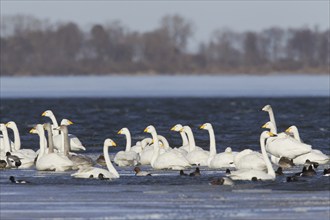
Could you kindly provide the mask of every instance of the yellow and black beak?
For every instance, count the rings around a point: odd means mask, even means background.
[[[118,131],[117,134],[122,134],[122,129]]]
[[[177,126],[174,126],[169,130],[174,131],[175,131],[175,127]]]
[[[266,123],[260,128],[267,128],[267,123]]]
[[[270,137],[276,137],[278,135],[276,134],[275,134],[269,131],[268,133]]]
[[[35,133],[37,131],[35,130],[37,129],[33,128],[28,132],[31,133]]]
[[[291,133],[291,128],[290,127],[286,129],[285,132],[286,133]]]
[[[112,147],[116,147],[117,145],[113,140],[112,143]]]
[[[46,112],[47,111],[43,112],[41,116],[46,116]]]
[[[206,125],[205,127],[205,124],[202,125],[198,128],[201,129],[205,129]]]
[[[4,125],[7,127],[9,127],[10,122],[9,124],[9,122]]]
[[[72,122],[73,121],[67,120],[69,125],[75,124]]]
[[[148,133],[148,128],[145,128],[144,131],[146,133]]]

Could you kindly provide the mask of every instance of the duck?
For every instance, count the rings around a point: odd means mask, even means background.
[[[179,170],[183,170],[190,167],[189,161],[181,154],[178,154],[173,151],[164,152],[163,154],[160,154],[159,143],[159,141],[157,133],[155,127],[152,125],[150,125],[144,129],[144,132],[149,133],[152,135],[153,143],[154,147],[153,148],[153,155],[150,163],[153,169],[166,169]]]
[[[107,167],[107,170],[102,168],[94,167],[85,167],[81,168],[76,172],[70,175],[75,178],[90,178],[99,179],[99,175],[101,174],[102,178],[115,179],[120,178],[120,176],[118,172],[114,167],[111,162],[109,155],[109,150],[108,152],[109,147],[116,147],[116,144],[112,139],[108,138],[104,140],[103,149],[103,155],[104,155]]]
[[[330,168],[326,168],[328,169],[324,169],[323,174],[323,176],[330,176]]]
[[[125,151],[120,151],[116,154],[114,158],[114,162],[119,166],[136,166],[139,162],[140,158],[139,154],[134,151],[131,150],[131,136],[129,131],[127,128],[123,128],[116,133],[120,134],[124,134],[126,137],[126,146]]]
[[[218,178],[216,179],[211,181],[210,184],[211,185],[230,185],[230,186],[234,185],[233,179],[232,181],[230,178],[224,177],[220,177],[222,178]]]
[[[247,180],[251,181],[254,177],[261,180],[275,180],[276,176],[275,172],[270,161],[266,152],[265,145],[265,139],[276,135],[272,133],[269,131],[265,131],[261,133],[260,138],[260,144],[262,155],[266,164],[267,168],[267,172],[259,170],[243,169],[231,172],[232,173],[228,176],[233,180]],[[250,162],[253,163],[253,161]]]
[[[188,176],[188,174],[184,173],[184,170],[180,170],[179,175],[182,176]]]
[[[15,180],[15,177],[14,176],[10,176],[9,179],[12,183],[21,184],[26,184],[31,182],[24,180]]]
[[[0,169],[3,169],[7,167],[7,162],[4,160],[0,160]]]
[[[302,172],[301,175],[302,176],[313,176],[317,174],[315,170],[314,170],[312,165],[308,166],[307,170],[306,167],[304,167]]]
[[[194,172],[190,173],[189,176],[200,176],[201,175],[199,167],[196,167]]]
[[[275,172],[277,176],[285,175],[283,173],[283,168],[282,167],[278,167],[278,168]]]
[[[304,164],[304,166],[312,166],[313,169],[316,169],[319,165],[319,163],[318,162],[314,162],[313,160],[313,162],[308,159],[307,159]]]
[[[18,156],[13,155],[12,156],[10,152],[7,152],[6,155],[6,159],[7,167],[10,168],[16,168],[20,167],[22,163],[21,164],[20,158],[16,157]]]
[[[135,174],[135,176],[152,176],[151,173],[144,171],[140,171],[142,170],[138,167],[136,167],[134,168]]]
[[[209,156],[207,162],[209,168],[217,169],[220,168],[234,167],[234,160],[235,154],[238,152],[233,152],[231,148],[227,147],[224,152],[217,154],[215,137],[213,127],[210,123],[204,123],[204,124],[200,126],[200,129],[206,130],[209,132],[210,142],[210,151]]]

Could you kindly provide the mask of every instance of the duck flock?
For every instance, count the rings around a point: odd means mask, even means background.
[[[126,151],[119,151],[111,161],[109,154],[109,148],[116,147],[116,143],[109,138],[105,139],[103,147],[103,153],[95,160],[83,154],[74,152],[87,150],[75,135],[68,133],[68,126],[74,123],[67,119],[63,119],[59,125],[51,109],[46,111],[41,114],[51,119],[51,123],[38,124],[30,130],[30,134],[38,134],[40,149],[36,152],[31,149],[22,149],[19,131],[15,122],[0,123],[1,134],[0,139],[0,169],[25,169],[34,167],[39,171],[59,172],[72,170],[71,177],[76,178],[112,179],[120,178],[120,167],[131,166],[136,176],[149,176],[153,174],[141,170],[140,165],[150,165],[153,170],[174,170],[179,171],[179,175],[199,176],[203,167],[216,170],[226,170],[226,176],[212,180],[209,184],[216,185],[233,185],[236,180],[258,181],[263,180],[275,180],[277,175],[283,175],[283,169],[289,169],[294,166],[302,165],[302,171],[286,178],[287,182],[298,181],[301,176],[313,176],[317,174],[316,170],[319,164],[329,164],[329,156],[301,141],[297,127],[292,125],[284,132],[278,133],[273,111],[270,105],[266,105],[262,110],[268,112],[270,120],[261,127],[266,129],[260,135],[260,152],[247,149],[237,152],[228,147],[222,153],[217,153],[216,141],[214,131],[210,123],[206,123],[200,126],[201,130],[206,130],[209,134],[210,141],[209,150],[196,146],[193,133],[191,127],[178,124],[172,127],[171,131],[178,132],[182,139],[182,147],[172,148],[164,136],[158,135],[155,127],[151,125],[145,128],[143,132],[150,133],[150,137],[142,139],[132,146],[131,134],[128,128],[123,128],[117,133],[126,136]],[[9,180],[14,183],[29,183],[23,180],[16,180],[14,176],[10,176]],[[7,127],[14,132],[14,141],[10,140]],[[330,176],[330,167],[323,170],[323,176]],[[191,168],[196,165],[194,172],[188,174],[183,171]],[[278,168],[275,172],[273,165]],[[117,170],[113,164],[117,164]]]

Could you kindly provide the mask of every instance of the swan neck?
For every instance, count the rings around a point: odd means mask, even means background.
[[[55,128],[59,127],[59,125],[54,114],[50,114],[52,115],[48,117],[51,119],[53,126],[53,128]],[[53,135],[57,135],[61,133],[60,132],[59,130],[54,130],[53,133]]]
[[[44,131],[40,131],[39,133],[38,131],[39,139],[40,150],[37,160],[38,160],[44,156],[46,148],[45,141],[46,140]]]
[[[17,127],[16,124],[13,126],[13,130],[12,128],[14,135],[14,146],[16,151],[20,150],[21,146],[21,142],[19,132]]]
[[[153,149],[153,153],[150,164],[151,164],[152,168],[154,165],[154,164],[157,159],[159,155],[159,140],[156,132],[155,131],[151,133],[154,143],[152,144],[154,145]]]
[[[68,132],[66,131],[62,131],[61,133],[62,137],[63,151],[64,156],[69,156],[69,152],[70,146]]]
[[[187,136],[185,133],[186,132],[181,131],[183,132],[180,132],[180,133],[182,140],[182,146],[185,146],[189,144]]]
[[[131,135],[129,131],[127,131],[126,133],[125,131],[126,141],[126,147],[125,151],[127,152],[131,150]]]
[[[109,156],[109,151],[108,153],[109,146],[105,145],[104,144],[103,152],[107,167],[109,172],[116,176],[117,177],[119,177],[119,174],[112,164]]]
[[[273,130],[274,128],[273,132],[271,129],[271,132],[277,134],[277,127],[273,111],[271,108],[268,112],[269,114],[270,121],[273,123],[274,127]]]
[[[296,140],[300,142],[301,142],[299,131],[297,129],[293,129],[293,135]]]
[[[54,153],[54,148],[53,135],[51,129],[49,129],[51,130],[47,129],[48,137],[48,146],[49,144],[48,149],[48,153]]]
[[[186,133],[188,137],[189,146],[189,150],[190,152],[195,150],[195,141],[194,136],[191,130],[190,129],[186,131]]]
[[[267,167],[267,171],[268,175],[270,175],[275,178],[276,176],[275,172],[270,161],[265,148],[265,139],[264,137],[260,137],[260,145],[263,158]]]
[[[212,157],[216,155],[217,153],[216,148],[216,144],[214,132],[213,128],[212,128],[207,131],[209,131],[210,145],[210,153],[209,157]]]
[[[11,152],[10,139],[9,140],[8,131],[6,127],[2,132],[3,136],[4,144],[4,150],[5,150],[4,154],[8,153],[6,152]]]

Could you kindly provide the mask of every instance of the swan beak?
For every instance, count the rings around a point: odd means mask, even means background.
[[[148,133],[148,128],[145,128],[144,131],[146,133]]]
[[[184,130],[184,128],[182,128],[181,127],[180,132],[183,132]]]
[[[117,134],[122,134],[122,129],[118,131]]]
[[[4,125],[7,127],[9,127],[9,122]]]
[[[260,128],[267,128],[267,123],[266,123]]]
[[[113,141],[112,142],[112,146],[115,147],[118,145]]]
[[[271,132],[268,133],[270,137],[276,137],[277,135]]]
[[[36,130],[37,129],[33,128],[29,131],[30,134],[31,132],[31,134],[36,132]]]
[[[151,144],[155,143],[154,142],[154,140],[152,138]]]
[[[41,116],[46,116],[46,112],[47,111],[43,112]]]
[[[175,127],[177,126],[174,126],[169,130],[174,131],[175,131]]]
[[[72,122],[73,121],[67,120],[69,125],[75,124]]]
[[[285,132],[286,133],[290,133],[291,132],[291,128],[290,127],[286,129]]]
[[[200,126],[199,129],[205,129],[205,124],[204,124]]]

